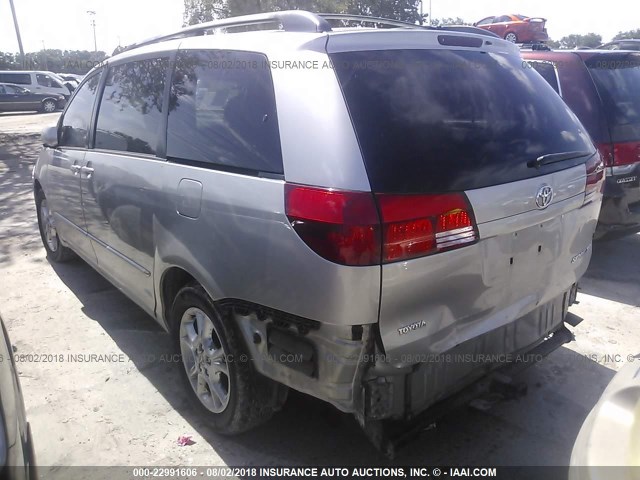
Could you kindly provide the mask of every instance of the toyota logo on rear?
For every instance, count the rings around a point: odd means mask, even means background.
[[[547,208],[550,204],[553,198],[554,193],[552,187],[547,184],[543,184],[538,190],[536,197],[536,204],[539,209],[543,209]]]

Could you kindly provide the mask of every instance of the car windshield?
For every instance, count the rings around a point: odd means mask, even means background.
[[[514,16],[520,20],[524,21],[525,20],[530,17],[518,14],[514,14],[516,15],[512,15]]]
[[[465,190],[510,182],[553,172],[584,161],[584,159],[560,164],[545,165],[538,170],[527,168],[527,162],[545,154],[574,151],[593,151],[593,146],[586,132],[574,115],[543,78],[534,71],[523,67],[520,56],[475,51],[435,50],[417,50],[350,51],[331,56],[350,111],[363,154],[372,187],[377,191],[400,193]]]
[[[640,54],[634,53],[617,53],[597,55],[588,59],[586,63],[598,89],[608,121],[613,142],[640,141]]]

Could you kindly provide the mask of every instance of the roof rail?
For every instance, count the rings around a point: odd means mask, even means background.
[[[370,23],[386,25],[396,27],[473,33],[491,37],[500,38],[495,34],[477,27],[467,26],[444,26],[434,27],[426,25],[420,25],[398,20],[367,16],[344,14],[317,14],[300,10],[282,11],[241,16],[222,19],[190,26],[171,33],[151,38],[125,47],[123,52],[164,41],[204,35],[208,32],[219,29],[270,24],[278,24],[284,31],[293,32],[305,32],[316,33],[333,31],[327,20],[333,20],[354,21],[362,23]]]
[[[297,32],[326,32],[331,31],[331,27],[326,20],[315,14],[300,10],[283,11],[257,14],[234,17],[207,22],[187,27],[172,33],[151,38],[138,43],[127,46],[123,51],[127,51],[144,46],[169,40],[203,35],[209,31],[226,28],[271,24],[279,24],[284,31]]]
[[[346,14],[339,14],[319,13],[318,16],[326,20],[331,20],[354,21],[362,23],[373,23],[397,27],[412,28],[432,28],[430,27],[416,24],[404,21],[390,19],[378,17]]]
[[[477,27],[468,25],[444,25],[437,27],[439,30],[452,31],[456,32],[469,33],[486,36],[494,38],[502,38],[493,32]]]

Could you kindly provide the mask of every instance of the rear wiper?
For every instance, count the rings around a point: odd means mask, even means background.
[[[584,151],[571,151],[569,152],[555,153],[543,155],[534,160],[527,162],[527,166],[530,168],[538,168],[541,166],[550,164],[569,160],[592,155],[592,152]]]

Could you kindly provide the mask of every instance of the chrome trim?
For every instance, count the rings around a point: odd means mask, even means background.
[[[55,216],[61,219],[84,235],[94,241],[98,244],[124,261],[142,273],[147,276],[151,276],[151,273],[142,266],[137,263],[128,257],[116,250],[77,225],[62,215],[54,211]]]
[[[474,231],[470,231],[462,234],[454,235],[449,236],[445,238],[436,239],[436,243],[438,244],[447,243],[456,240],[470,238],[475,238],[475,233]]]
[[[438,249],[445,248],[452,246],[474,242],[476,239],[475,235],[472,237],[464,238],[456,240],[446,242],[438,243],[436,245]]]
[[[436,233],[436,239],[464,233],[473,231],[473,227],[471,226],[470,226],[462,228],[448,231],[444,232]]]

